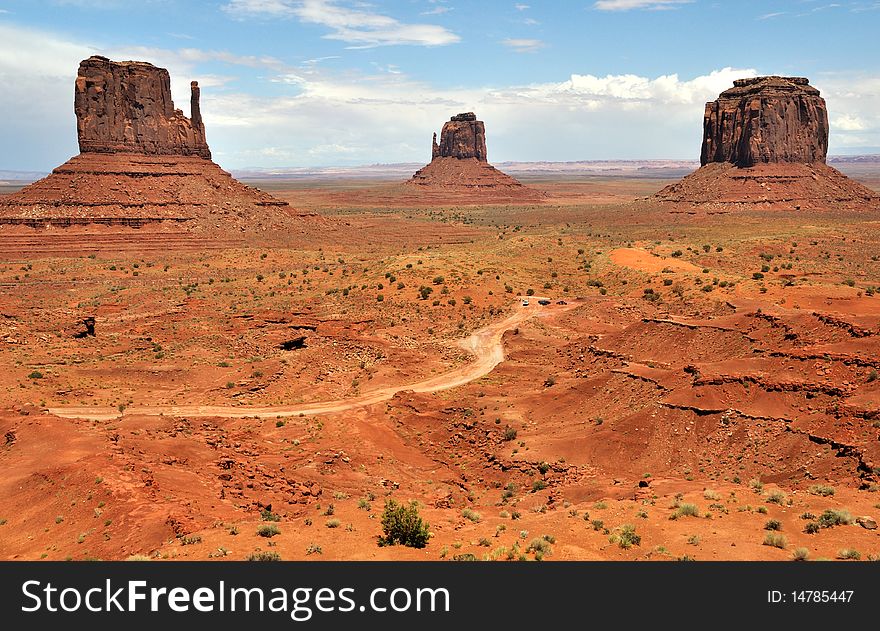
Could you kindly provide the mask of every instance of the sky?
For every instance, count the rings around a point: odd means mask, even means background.
[[[699,155],[704,105],[739,78],[767,74],[807,76],[827,100],[831,125],[830,153],[880,153],[880,0],[828,2],[823,0],[372,0],[0,0],[0,170],[48,171],[77,153],[73,87],[79,61],[93,54],[145,61],[170,69],[176,105],[188,114],[190,79],[202,85],[202,110],[214,159],[227,169],[360,165],[429,161],[432,136],[452,114],[473,110],[486,123],[489,161],[564,161],[618,159],[696,159]]]

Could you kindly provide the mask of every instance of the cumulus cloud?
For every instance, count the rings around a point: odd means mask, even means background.
[[[430,24],[410,24],[368,9],[368,5],[358,5],[363,8],[353,8],[333,0],[230,0],[223,8],[227,13],[236,17],[294,17],[305,23],[323,25],[331,30],[324,38],[343,41],[355,48],[395,45],[441,46],[457,43],[461,37],[441,26]]]

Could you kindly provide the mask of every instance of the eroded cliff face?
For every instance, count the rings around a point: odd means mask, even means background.
[[[242,233],[283,233],[317,221],[313,213],[295,211],[288,203],[239,182],[211,160],[200,109],[198,83],[191,82],[191,119],[173,107],[168,70],[143,62],[114,62],[96,55],[81,62],[75,88],[75,109],[81,153],[57,168],[50,175],[13,194],[0,197],[0,224],[67,227],[92,224],[124,228],[137,228],[161,223],[178,225],[185,231],[219,234]]]
[[[701,163],[726,162],[743,168],[770,163],[825,163],[828,146],[828,116],[825,102],[817,89],[811,86],[806,78],[769,76],[734,81],[734,87],[722,93],[717,100],[706,104]]]
[[[211,158],[199,105],[200,90],[196,81],[191,83],[191,104],[192,118],[187,118],[180,109],[175,109],[170,90],[170,77],[168,71],[144,62],[115,62],[101,56],[93,56],[81,62],[76,82],[74,103],[80,149],[81,153],[140,153],[148,155],[178,155]]]
[[[437,145],[435,136],[432,151],[432,160],[441,157],[451,157],[461,159],[475,158],[481,162],[487,162],[486,136],[484,123],[477,120],[475,113],[464,113],[454,116],[443,126],[439,145]]]

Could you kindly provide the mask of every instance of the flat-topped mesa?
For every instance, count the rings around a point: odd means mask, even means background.
[[[808,79],[800,77],[767,76],[734,80],[734,87],[723,92],[717,100],[706,104],[701,159],[702,166],[714,162],[728,162],[740,167],[750,167],[763,163],[824,163],[827,155],[829,126],[826,105],[818,90],[810,85]]]
[[[178,155],[211,158],[199,105],[200,92],[197,81],[191,83],[191,118],[187,118],[180,109],[175,109],[170,90],[170,77],[168,71],[145,62],[115,62],[100,56],[93,56],[80,63],[75,89],[74,102],[80,151],[84,153],[136,153],[148,155]]]
[[[459,114],[453,117],[443,125],[439,146],[436,142],[436,133],[432,149],[432,160],[441,157],[452,157],[460,159],[476,158],[479,162],[487,162],[486,136],[484,122],[476,120],[476,116],[473,112]]]

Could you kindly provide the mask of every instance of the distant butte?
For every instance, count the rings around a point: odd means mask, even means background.
[[[488,163],[485,125],[473,112],[454,115],[442,127],[439,144],[435,132],[432,143],[432,159],[430,163],[415,173],[411,179],[403,185],[410,190],[430,195],[455,197],[463,194],[501,201],[535,201],[543,199],[544,194],[521,184],[518,180],[500,171]]]
[[[81,62],[75,85],[74,105],[80,153],[47,176],[14,194],[0,198],[0,224],[16,224],[34,227],[96,224],[140,227],[155,222],[173,222],[196,230],[237,228],[241,231],[291,228],[290,222],[303,217],[285,202],[239,182],[212,161],[200,108],[200,90],[197,82],[191,82],[191,119],[172,103],[169,71],[141,61],[115,62],[98,55]]]
[[[738,80],[705,108],[700,169],[657,193],[654,200],[674,205],[679,212],[707,211],[725,212],[737,208],[763,206],[770,209],[787,210],[842,208],[863,208],[865,204],[876,204],[879,196],[826,164],[829,129],[827,108],[824,100],[806,78],[796,77],[765,76]]]

